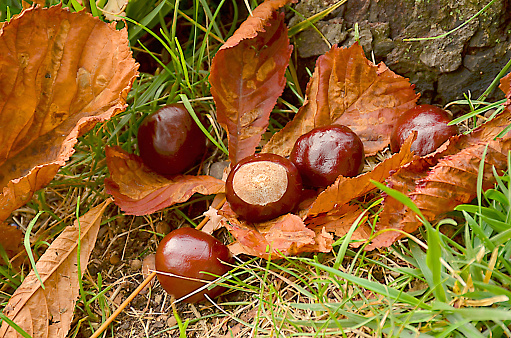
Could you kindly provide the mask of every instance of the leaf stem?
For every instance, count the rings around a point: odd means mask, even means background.
[[[156,275],[158,272],[154,271],[146,277],[146,278],[128,297],[117,309],[95,332],[90,338],[98,338],[108,327],[113,321],[129,304],[140,292]]]

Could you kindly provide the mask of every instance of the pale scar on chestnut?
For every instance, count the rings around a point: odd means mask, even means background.
[[[268,161],[260,161],[246,164],[238,169],[233,178],[233,189],[240,199],[247,203],[255,205],[263,205],[279,201],[286,192],[288,185],[288,179],[286,170],[282,165]]]

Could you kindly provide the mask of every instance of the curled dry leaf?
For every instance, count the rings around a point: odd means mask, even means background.
[[[389,145],[391,131],[396,118],[406,111],[414,106],[418,97],[407,79],[397,75],[390,70],[382,63],[376,66],[366,59],[361,46],[355,44],[348,48],[339,48],[335,46],[328,52],[318,58],[313,76],[309,82],[306,92],[306,101],[294,118],[282,130],[275,134],[263,148],[263,152],[270,152],[285,156],[289,155],[296,140],[305,133],[317,127],[333,124],[341,124],[350,127],[363,141],[366,155],[372,155]]]
[[[209,80],[211,84],[211,90],[217,109],[217,120],[228,133],[229,151],[229,158],[232,163],[236,163],[243,158],[253,154],[269,124],[269,116],[278,98],[283,91],[286,82],[284,76],[292,50],[289,41],[283,15],[278,14],[274,11],[289,1],[266,1],[255,9],[252,14],[228,40],[217,53],[213,60]]]
[[[0,221],[6,219],[12,211],[29,201],[35,191],[49,183],[62,165],[69,159],[79,136],[101,122],[125,109],[127,94],[137,74],[138,66],[132,57],[128,43],[126,30],[116,30],[114,25],[109,25],[85,12],[71,13],[60,6],[48,8],[30,8],[4,25],[0,33],[0,126],[0,141],[2,145],[0,149]]]
[[[306,224],[308,228],[313,229],[317,232],[319,230],[330,234],[332,233],[339,237],[345,236],[349,231],[353,224],[363,211],[358,205],[354,205],[344,204],[341,208],[336,209],[334,213],[325,213],[313,218],[306,219]],[[353,247],[357,247],[362,244],[371,236],[372,230],[367,224],[363,223],[356,228],[351,237],[352,242],[349,243]]]
[[[144,279],[145,280],[151,273],[151,272],[156,270],[155,263],[156,254],[149,254],[143,259],[142,264],[142,275]],[[140,294],[146,294],[151,287],[152,287],[154,283],[154,279],[153,279],[141,290]]]
[[[100,205],[90,210],[71,226],[67,227],[53,242],[36,264],[36,268],[44,284],[44,290],[34,272],[30,272],[12,296],[4,310],[4,315],[11,319],[26,332],[35,338],[53,338],[66,337],[71,325],[75,304],[79,294],[78,268],[77,264],[78,254],[78,242],[81,242],[80,255],[80,273],[83,274],[88,263],[90,255],[94,247],[99,228],[102,215],[110,200],[107,200]],[[0,329],[0,337],[22,337],[4,321]]]
[[[333,234],[344,237],[363,211],[357,204],[349,204],[356,199],[371,199],[379,195],[371,181],[387,182],[389,186],[410,196],[429,220],[433,221],[459,204],[468,202],[475,196],[478,165],[486,145],[490,141],[486,161],[501,171],[505,168],[505,152],[509,149],[508,140],[492,141],[511,121],[511,111],[507,111],[469,135],[453,137],[434,153],[425,157],[414,157],[410,151],[413,135],[399,153],[382,162],[371,171],[353,178],[341,177],[310,203],[310,198],[305,198],[296,214],[288,214],[264,223],[252,224],[238,219],[227,204],[219,213],[224,217],[221,222],[237,240],[230,246],[233,253],[246,253],[266,258],[312,251],[328,251],[332,249]],[[334,47],[318,59],[314,73],[307,86],[306,101],[294,118],[263,147],[263,151],[288,156],[297,138],[317,127],[333,124],[347,125],[363,139],[366,155],[373,155],[387,146],[394,123],[401,114],[414,106],[418,97],[407,79],[396,75],[383,64],[375,65],[366,59],[361,47],[357,43],[349,48]],[[213,90],[223,91],[214,93],[218,109],[218,118],[229,134],[229,147],[232,163],[253,153],[268,119],[267,114],[247,114],[236,105],[243,94],[237,81],[234,90],[218,79],[233,77],[226,67],[216,67],[212,74]],[[377,229],[397,229],[412,233],[420,224],[413,213],[396,200],[386,196]],[[373,229],[363,222],[356,229],[352,236],[354,246],[359,246],[372,236]],[[391,245],[401,235],[395,231],[381,233],[366,249]],[[239,54],[244,37],[239,35],[223,47]],[[493,184],[490,165],[485,166],[484,187]],[[501,87],[510,98],[511,79],[507,77],[501,82]],[[239,55],[230,59],[235,64],[245,66],[247,62]],[[251,34],[254,39],[261,33],[255,28]],[[218,64],[233,65],[218,57]]]
[[[285,5],[297,1],[293,0],[265,0],[264,2],[255,8],[250,16],[246,19],[229,39],[225,43],[220,50],[233,47],[239,44],[243,40],[256,38],[260,34],[265,31],[275,12]]]
[[[332,249],[333,237],[321,229],[317,232],[306,227],[301,218],[293,214],[286,214],[268,222],[260,223],[256,226],[232,217],[223,220],[224,225],[236,239],[236,242],[230,245],[230,249],[233,254],[239,254],[243,253],[260,257],[267,259],[275,259],[284,256],[292,256],[302,252],[328,252]]]
[[[113,195],[115,203],[127,214],[144,215],[152,213],[177,203],[185,202],[195,193],[207,195],[223,192],[225,182],[210,176],[179,175],[171,178],[166,178],[155,173],[148,168],[137,155],[127,153],[119,147],[106,147],[106,159],[110,174],[110,178],[105,179],[106,192]]]
[[[307,228],[303,221],[299,216],[292,214],[287,214],[266,222],[254,224],[238,219],[236,215],[227,202],[218,212],[224,217],[220,221],[223,226],[227,228],[236,240],[236,241],[229,246],[230,250],[233,254],[247,254],[256,256],[267,259],[275,259],[284,256],[290,256],[305,252],[327,252],[331,251],[334,237],[320,228],[314,229]]]
[[[120,17],[125,17],[126,15],[125,10],[128,3],[128,0],[108,0],[104,7],[102,11],[105,16],[106,19],[112,21],[117,21],[123,19]]]

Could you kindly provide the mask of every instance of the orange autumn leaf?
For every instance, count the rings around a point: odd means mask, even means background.
[[[256,38],[260,34],[265,31],[275,12],[287,4],[294,2],[297,0],[266,0],[255,8],[250,16],[246,19],[229,39],[225,43],[220,50],[233,47],[239,44],[243,40]]]
[[[275,134],[265,146],[262,152],[270,152],[285,156],[289,155],[296,140],[305,133],[317,127],[333,124],[341,124],[349,127],[363,140],[366,155],[372,155],[383,149],[389,144],[391,131],[395,120],[404,112],[414,106],[418,97],[407,79],[397,75],[390,70],[382,63],[375,65],[367,60],[362,49],[357,43],[348,48],[340,48],[335,46],[328,52],[318,58],[314,73],[307,87],[306,96],[306,101],[294,118],[282,130]]]
[[[333,214],[325,213],[313,218],[308,218],[305,222],[308,228],[318,231],[319,229],[327,233],[332,233],[339,237],[345,236],[349,231],[353,224],[362,213],[364,211],[357,205],[344,204],[341,208],[336,209]],[[365,242],[372,234],[372,230],[365,222],[357,226],[351,237],[352,243],[349,244],[353,247],[357,247]]]
[[[293,255],[303,252],[324,252],[332,250],[333,235],[340,237],[345,236],[364,211],[356,202],[378,198],[379,193],[371,181],[384,182],[411,197],[430,220],[434,221],[459,204],[469,202],[475,195],[476,188],[474,179],[477,175],[478,163],[482,156],[482,145],[491,144],[486,161],[502,171],[504,162],[503,157],[508,146],[508,141],[491,141],[511,123],[511,112],[508,108],[505,113],[468,135],[453,137],[434,153],[424,157],[413,156],[409,149],[412,139],[398,153],[387,159],[365,174],[352,178],[339,177],[334,184],[314,196],[303,196],[299,209],[294,212],[263,223],[252,224],[237,217],[228,206],[219,211],[223,218],[220,223],[227,228],[236,240],[230,247],[236,253],[244,253],[266,258]],[[396,120],[402,113],[415,106],[418,97],[407,79],[396,75],[383,64],[375,65],[366,59],[361,47],[357,43],[349,48],[334,47],[324,55],[318,58],[313,75],[307,86],[305,102],[293,119],[264,146],[262,151],[288,156],[297,138],[317,127],[333,124],[345,124],[359,135],[364,143],[366,155],[373,155],[387,147]],[[242,121],[241,114],[230,118],[231,126],[223,125],[229,132],[229,150],[235,152],[230,159],[234,162],[254,152],[261,135],[260,125],[251,125]],[[377,230],[400,230],[412,233],[420,224],[412,213],[399,202],[386,196],[383,203],[383,211],[379,217]],[[361,246],[371,237],[374,231],[368,222],[361,222],[353,232],[351,246]],[[397,231],[389,231],[379,235],[366,249],[388,246],[401,236]],[[500,86],[509,96],[511,78],[504,78]],[[485,188],[493,183],[490,170],[485,175]],[[229,45],[237,47],[242,38]],[[219,120],[225,117],[219,109]],[[231,75],[221,70],[223,76]]]
[[[23,250],[22,239],[23,241],[23,235],[22,231],[15,226],[2,222],[0,222],[0,244],[6,252],[9,259],[13,258],[17,254]],[[0,258],[0,265],[7,265],[8,262],[4,262]]]
[[[94,246],[100,226],[102,216],[111,199],[109,199],[101,204],[91,209],[71,226],[66,227],[62,233],[54,240],[37,262],[36,268],[45,287],[43,289],[33,270],[24,278],[23,282],[16,290],[3,310],[3,314],[19,326],[33,338],[65,338],[71,327],[75,305],[80,292],[78,266],[78,255],[80,259],[80,276],[84,273]],[[0,338],[22,337],[4,320],[0,328]],[[81,247],[78,252],[79,242]]]
[[[406,195],[411,191],[415,189],[415,185],[416,181],[425,178],[429,169],[437,160],[431,157],[429,158],[419,158],[409,163],[400,169],[387,180],[387,186]],[[395,229],[404,231],[410,233],[416,230],[420,225],[415,221],[411,224],[405,224],[401,222],[403,218],[406,208],[402,203],[389,196],[385,196],[383,204],[383,211],[379,215],[379,220],[377,224],[376,231],[384,229]],[[398,239],[402,237],[402,234],[396,231],[389,231],[378,235],[366,249],[368,250],[380,247],[386,247],[391,245]]]
[[[269,116],[278,98],[283,91],[286,82],[284,76],[292,49],[287,34],[287,28],[284,22],[284,16],[276,13],[277,9],[288,2],[271,0],[263,3],[254,10],[252,14],[226,42],[214,57],[209,78],[212,93],[217,109],[217,122],[228,132],[229,156],[231,163],[236,163],[243,158],[253,154],[269,124]]]
[[[119,147],[106,147],[106,159],[110,174],[110,178],[105,179],[106,192],[114,196],[114,201],[126,214],[141,215],[149,214],[175,204],[185,202],[195,193],[207,195],[223,192],[225,182],[210,176],[178,175],[171,178],[166,178],[157,174],[148,168],[137,155],[127,153]]]
[[[293,214],[286,214],[273,220],[255,225],[246,222],[233,217],[222,220],[224,225],[234,237],[237,241],[230,245],[230,249],[233,254],[247,254],[267,259],[272,259],[279,258],[283,256],[292,256],[302,252],[315,252],[319,251],[326,252],[330,251],[332,247],[333,239],[329,234],[322,232],[316,232],[306,227],[301,218]]]
[[[120,31],[85,12],[71,13],[60,6],[48,8],[35,7],[26,10],[3,26],[0,32],[0,128],[0,185],[2,189],[0,196],[0,221],[6,219],[12,211],[29,201],[35,191],[48,184],[73,153],[77,138],[99,123],[126,109],[126,97],[138,72],[128,44],[126,28]]]

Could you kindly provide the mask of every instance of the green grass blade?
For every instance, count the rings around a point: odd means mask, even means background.
[[[161,1],[161,3],[155,8],[146,16],[141,20],[140,19],[139,25],[132,26],[132,27],[128,29],[128,38],[131,42],[133,40],[137,37],[137,35],[141,33],[142,29],[150,24],[152,20],[154,20],[162,10],[165,5],[166,5],[166,1]],[[75,1],[77,0],[73,0],[71,1]]]
[[[207,130],[198,118],[190,103],[190,102],[186,95],[180,93],[180,97],[184,105],[192,117],[199,127],[203,132],[215,145],[216,146],[227,155],[228,155],[228,151],[226,147],[221,143],[220,143],[215,139],[213,137]]]
[[[459,315],[465,319],[472,321],[482,321],[505,320],[511,320],[511,312],[507,309],[502,309],[487,307],[456,308],[445,303],[434,302],[432,305],[432,309]]]
[[[291,37],[310,27],[313,27],[314,24],[322,19],[328,15],[346,2],[348,0],[342,0],[320,12],[315,14],[308,18],[304,18],[304,20],[289,28],[288,32],[288,36]],[[303,16],[292,8],[289,8],[298,15]]]
[[[333,266],[335,269],[339,269],[340,265],[341,265],[346,253],[346,251],[351,240],[351,238],[354,232],[359,226],[359,225],[365,221],[365,216],[367,212],[371,207],[362,212],[353,223],[350,228],[346,235],[343,238],[339,239],[343,241],[337,253],[337,256],[335,262]]]
[[[417,214],[421,219],[424,224],[429,224],[429,223],[418,208],[409,197],[400,192],[390,188],[379,182],[374,180],[370,180],[377,188],[383,191],[388,195],[392,197],[400,202],[409,208]]]
[[[359,286],[374,292],[380,294],[397,302],[405,303],[417,307],[425,309],[430,309],[431,307],[415,297],[401,291],[385,285],[349,274],[343,272],[333,268],[313,261],[308,259],[301,259],[308,264],[316,267],[332,275],[339,277]]]
[[[90,8],[91,10],[91,14],[95,17],[99,17],[99,12],[97,7],[96,2],[95,0],[89,0]]]
[[[434,228],[428,223],[426,223],[427,235],[427,239],[428,247],[426,255],[426,262],[432,273],[433,286],[431,285],[434,294],[437,299],[442,302],[446,302],[447,298],[442,279],[442,266],[441,261],[442,255],[442,251],[440,243],[439,230]]]
[[[464,27],[477,17],[488,9],[496,0],[492,0],[485,6],[475,14],[467,20],[453,29],[437,36],[428,37],[420,38],[406,38],[402,40],[408,42],[417,41],[422,41],[440,39],[445,37],[459,30]]]
[[[78,0],[70,0],[71,3],[73,7],[74,11],[78,12],[79,11],[83,10],[84,8],[81,4],[76,1]]]
[[[2,313],[0,311],[0,319],[2,319],[4,321],[10,326],[16,330],[16,332],[17,332],[25,338],[33,338],[19,326],[13,321]]]
[[[40,276],[36,267],[36,263],[31,249],[30,238],[31,233],[32,229],[37,221],[37,220],[44,211],[39,211],[36,215],[30,222],[27,228],[24,238],[24,245],[30,262],[33,270],[35,274],[41,285],[41,287],[44,291],[45,287],[44,284]]]

